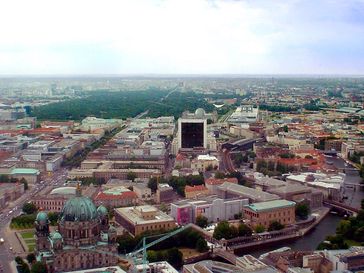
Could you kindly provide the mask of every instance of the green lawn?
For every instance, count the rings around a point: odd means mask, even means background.
[[[33,252],[35,247],[35,245],[34,230],[30,231],[19,232],[22,237],[28,248],[29,253],[30,252]]]
[[[31,239],[29,238],[33,239],[34,237],[34,231],[29,231],[27,232],[22,232],[20,233],[23,239]]]
[[[28,250],[29,252],[33,252],[35,247],[35,244],[31,244],[33,245],[28,245]]]

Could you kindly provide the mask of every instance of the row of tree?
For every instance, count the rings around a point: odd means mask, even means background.
[[[249,152],[242,153],[238,153],[234,155],[233,156],[233,161],[236,166],[239,167],[244,163],[247,163],[251,160],[249,159],[254,159],[256,156],[254,152],[252,151],[247,151]]]
[[[185,195],[185,189],[186,185],[192,186],[196,185],[200,185],[204,184],[204,177],[201,175],[188,175],[190,176],[182,177],[177,177],[173,176],[167,180],[167,183],[180,195],[184,197]],[[149,184],[155,188],[155,180],[152,180],[151,184]],[[166,181],[162,180],[158,182],[164,182]]]
[[[94,142],[88,147],[84,149],[79,151],[73,156],[69,158],[67,158],[62,162],[62,166],[67,167],[79,167],[84,160],[90,152],[104,145],[115,135],[123,128],[119,127],[111,131],[106,131],[104,136],[100,139]]]
[[[21,178],[20,180],[17,178],[11,177],[7,175],[3,174],[1,174],[0,177],[0,183],[20,183],[24,185],[24,190],[27,190],[28,188],[28,183],[26,179],[25,178]]]
[[[218,240],[223,239],[223,238],[227,240],[232,239],[238,237],[252,236],[254,230],[247,225],[241,222],[237,226],[226,221],[222,221],[217,224],[217,225],[214,230],[213,237]],[[277,221],[272,221],[268,227],[268,231],[274,231],[283,229],[285,226],[279,222]],[[266,231],[266,228],[262,225],[257,225],[254,229],[255,234],[256,233],[261,233]]]
[[[269,176],[278,176],[289,172],[293,172],[297,169],[293,166],[292,166],[278,162],[277,163],[272,161],[258,160],[257,162],[256,169],[257,171]]]
[[[153,191],[151,192],[156,192],[158,187],[158,183],[166,183],[170,185],[178,194],[184,197],[185,195],[185,189],[186,185],[192,186],[204,184],[204,178],[202,174],[198,175],[191,175],[183,177],[177,177],[173,176],[168,179],[162,178],[156,178],[154,177],[150,179],[148,183],[148,187]],[[215,178],[233,178],[231,177],[237,178],[239,185],[245,185],[247,184],[245,179],[239,171],[231,173],[225,174],[221,172],[215,172]]]
[[[29,202],[28,202],[23,205],[22,209],[25,214],[21,215],[18,216],[11,219],[10,227],[16,229],[25,229],[32,228],[34,225],[35,220],[38,209],[33,203]],[[57,212],[48,212],[48,218],[50,222],[50,225],[54,226],[58,224],[57,223],[59,217],[59,213]]]
[[[19,256],[15,257],[16,266],[19,273],[48,273],[48,271],[45,265],[41,262],[37,262],[35,258],[34,254],[29,254],[27,257],[28,263],[27,263]]]

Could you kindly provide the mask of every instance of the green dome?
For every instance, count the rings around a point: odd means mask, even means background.
[[[47,213],[46,213],[42,211],[38,213],[36,217],[36,221],[40,224],[46,224],[48,221],[48,217]]]
[[[58,240],[62,240],[63,238],[61,234],[57,231],[54,232],[50,234],[52,235],[50,235],[52,240],[54,241]]]
[[[62,211],[61,214],[61,219],[65,221],[72,221],[70,222],[79,221],[83,222],[85,221],[89,221],[97,218],[97,211],[95,206],[93,202],[88,197],[80,196],[76,196],[76,197],[69,199],[64,206]]]
[[[104,216],[108,214],[108,211],[106,207],[102,205],[101,205],[97,208],[97,212],[100,216]]]

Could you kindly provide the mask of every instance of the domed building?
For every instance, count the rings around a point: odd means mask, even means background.
[[[78,186],[75,196],[67,201],[63,208],[58,221],[58,230],[50,233],[48,215],[44,212],[39,212],[36,218],[35,224],[36,232],[36,252],[38,259],[46,264],[49,272],[58,272],[75,270],[116,265],[118,259],[116,255],[117,251],[116,236],[117,238],[116,229],[109,225],[107,209],[102,205],[97,208],[89,197],[82,196],[80,188]]]
[[[184,111],[182,114],[182,118],[187,119],[205,119],[209,120],[213,122],[216,122],[218,118],[218,115],[216,110],[210,113],[206,113],[206,111],[202,108],[197,108],[195,111],[195,112]]]
[[[195,113],[195,117],[200,119],[205,117],[206,114],[204,109],[203,108],[199,108],[197,109],[196,109]]]

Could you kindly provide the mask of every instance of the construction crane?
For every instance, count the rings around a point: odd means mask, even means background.
[[[183,231],[194,226],[194,224],[190,223],[173,231],[168,233],[149,236],[146,236],[141,240],[137,246],[135,251],[128,253],[124,255],[119,254],[115,254],[108,252],[100,250],[93,249],[89,249],[89,251],[97,252],[97,253],[114,256],[120,258],[122,258],[129,261],[132,261],[133,266],[135,267],[135,272],[136,270],[136,265],[140,264],[140,254],[142,254],[143,273],[146,273],[148,263],[147,256],[147,249],[169,238],[174,236]],[[161,237],[147,244],[146,241],[148,239],[155,238],[157,237]],[[139,248],[140,244],[142,244],[143,245]]]
[[[142,253],[142,257],[143,273],[146,273],[147,263],[148,265],[147,256],[147,249],[169,238],[174,236],[183,231],[193,226],[193,224],[187,224],[187,225],[168,233],[151,236],[149,236],[143,237],[142,242],[142,247],[130,253],[126,254],[126,257],[131,258],[133,258],[134,262],[134,265],[138,264],[138,260],[140,253]],[[151,242],[147,244],[146,243],[146,239],[154,238],[156,237],[160,237],[160,238]],[[135,248],[138,248],[139,244],[138,246]]]

